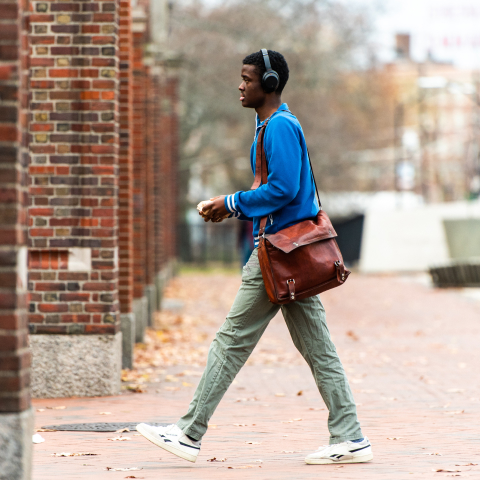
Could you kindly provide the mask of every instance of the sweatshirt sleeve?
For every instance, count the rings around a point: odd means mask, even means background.
[[[300,187],[300,176],[302,152],[298,129],[293,122],[281,115],[272,120],[266,128],[264,141],[268,170],[268,183],[261,186],[255,190],[238,192],[225,198],[225,205],[230,212],[239,212],[249,218],[266,216],[280,209],[292,201],[296,196]]]
[[[237,211],[232,213],[227,217],[230,218],[236,218],[243,221],[253,221],[253,219],[248,217]]]

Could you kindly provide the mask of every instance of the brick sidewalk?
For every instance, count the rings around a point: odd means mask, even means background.
[[[328,441],[327,412],[307,367],[292,345],[281,316],[275,317],[249,361],[227,393],[211,421],[212,425],[204,439],[201,454],[194,465],[178,459],[131,432],[123,433],[130,441],[108,441],[119,434],[103,433],[44,432],[45,443],[34,445],[34,480],[90,478],[95,479],[226,479],[248,478],[269,479],[396,479],[441,478],[449,476],[480,478],[480,465],[480,384],[478,379],[480,318],[480,302],[463,297],[457,292],[433,290],[406,278],[361,276],[356,274],[343,287],[323,294],[329,326],[353,388],[363,429],[372,441],[375,459],[369,464],[334,466],[306,466],[303,460],[305,455]],[[156,371],[159,381],[149,384],[147,393],[126,392],[114,397],[48,400],[34,400],[34,408],[44,410],[36,414],[36,426],[62,423],[140,421],[173,422],[185,411],[202,369],[198,366],[174,365]],[[217,275],[202,276],[192,274],[181,277],[185,306],[182,315],[198,315],[204,320],[191,331],[202,340],[199,351],[203,353],[227,312],[239,283],[239,276]],[[50,455],[62,452],[91,452],[99,455],[59,458]],[[107,471],[105,467],[142,468],[138,471]],[[214,457],[225,462],[209,462]],[[441,469],[459,472],[434,472]]]

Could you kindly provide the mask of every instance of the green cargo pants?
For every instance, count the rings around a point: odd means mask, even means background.
[[[357,417],[355,402],[342,365],[330,337],[325,318],[325,311],[318,295],[281,306],[272,304],[268,299],[260,269],[257,249],[255,249],[243,270],[241,286],[225,322],[219,330],[210,347],[206,367],[187,412],[177,423],[184,433],[197,440],[201,439],[208,427],[208,423],[216,408],[226,391],[260,339],[270,321],[281,307],[284,318],[294,343],[309,365],[320,393],[329,411],[328,424],[331,444],[363,437]]]

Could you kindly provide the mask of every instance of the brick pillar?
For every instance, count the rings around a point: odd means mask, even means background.
[[[178,150],[178,121],[177,116],[178,90],[178,80],[174,77],[165,79],[163,87],[161,126],[162,144],[161,142],[162,176],[162,200],[165,204],[166,208],[162,210],[164,230],[163,236],[165,241],[166,249],[163,255],[165,263],[175,259],[176,253],[176,235],[177,213],[176,207],[177,203],[177,186]]]
[[[147,281],[145,268],[146,256],[146,203],[145,199],[146,183],[146,174],[145,165],[146,161],[145,142],[145,132],[146,122],[145,111],[147,76],[147,71],[143,60],[146,35],[146,15],[143,7],[137,6],[132,13],[133,47],[133,179],[133,237],[134,249],[133,266],[134,289],[133,293],[134,299],[134,309],[136,325],[136,342],[143,341],[145,327],[148,323],[148,301],[145,295],[145,288]]]
[[[120,58],[120,87],[119,108],[120,112],[119,187],[119,295],[122,330],[122,368],[133,368],[133,348],[135,337],[135,316],[133,312],[133,166],[133,146],[132,142],[133,132],[133,43],[130,0],[120,0],[119,54]]]
[[[155,110],[159,107],[156,103],[154,81],[153,68],[149,67],[147,70],[146,81],[146,92],[144,114],[146,120],[144,134],[144,169],[146,173],[146,187],[144,192],[145,214],[145,256],[144,261],[145,281],[146,283],[144,292],[148,302],[148,324],[152,326],[154,313],[157,308],[155,278],[155,245],[156,241],[155,236],[155,214],[156,210],[155,193],[155,163],[154,136],[159,133],[155,131]]]
[[[27,110],[28,102],[28,58],[26,25],[24,12],[28,12],[28,3],[14,0],[3,0],[0,4],[0,153],[0,477],[12,480],[25,480],[31,478],[31,452],[33,428],[33,414],[30,403],[30,351],[28,345],[28,329],[26,305],[27,285],[27,223],[27,193],[26,170],[28,162]]]
[[[33,361],[32,391],[35,396],[50,397],[113,394],[119,391],[121,342],[118,290],[118,85],[119,69],[118,46],[118,2],[112,0],[58,1],[31,1],[31,56],[30,191],[30,253],[29,258],[30,326]]]

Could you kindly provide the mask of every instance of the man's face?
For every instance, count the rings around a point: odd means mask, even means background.
[[[256,108],[261,107],[264,103],[267,95],[264,91],[261,85],[261,79],[254,65],[248,65],[244,64],[242,67],[241,74],[242,82],[239,87],[240,93],[240,100],[244,108]]]

